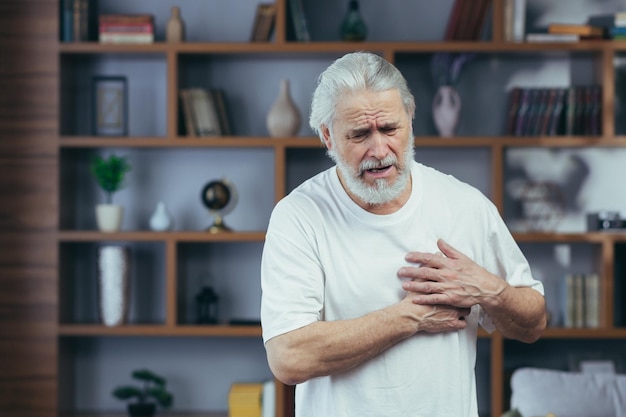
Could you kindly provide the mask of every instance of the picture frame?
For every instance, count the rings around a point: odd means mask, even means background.
[[[127,78],[124,76],[95,76],[93,79],[93,134],[97,136],[128,136],[128,97]]]

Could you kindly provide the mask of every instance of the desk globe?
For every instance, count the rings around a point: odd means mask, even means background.
[[[223,217],[234,209],[237,201],[237,194],[236,189],[232,183],[224,178],[220,180],[213,180],[207,183],[203,188],[201,194],[201,200],[205,206],[214,217],[214,221],[212,225],[205,230],[211,233],[229,232],[233,230],[224,224]]]

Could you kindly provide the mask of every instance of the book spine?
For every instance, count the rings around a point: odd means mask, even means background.
[[[108,32],[109,33],[154,33],[154,26],[150,23],[127,24],[107,23],[99,23],[99,32],[102,33]]]
[[[513,17],[512,40],[515,42],[523,42],[525,38],[526,14],[526,0],[514,0],[513,9]]]
[[[99,23],[153,23],[154,19],[152,15],[114,15],[108,14],[110,15],[100,15],[98,18]]]
[[[61,40],[64,42],[69,42],[73,41],[73,0],[63,0],[62,17],[62,35]]]
[[[154,41],[154,35],[150,33],[108,33],[100,33],[99,38],[100,43],[112,43],[116,44],[135,43],[142,43],[140,44],[153,43]]]
[[[188,90],[181,90],[179,94],[180,96],[183,113],[184,123],[187,136],[196,137],[197,134],[195,128],[195,124],[190,94]]]
[[[303,9],[302,0],[289,0],[289,4],[291,11],[291,15],[294,28],[295,35],[297,40],[303,42],[310,42],[310,36],[306,20]]]

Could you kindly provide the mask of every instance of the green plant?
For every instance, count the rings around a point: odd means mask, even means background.
[[[115,155],[110,155],[107,159],[99,156],[94,157],[91,162],[91,172],[94,176],[98,184],[106,194],[106,203],[111,205],[113,193],[121,189],[125,174],[131,169],[130,165],[125,157],[119,157]]]
[[[136,403],[140,404],[155,403],[164,408],[169,408],[173,402],[173,395],[166,390],[166,380],[162,377],[146,369],[132,371],[133,378],[142,382],[141,387],[127,385],[118,387],[112,392],[113,396],[121,400],[136,399]]]

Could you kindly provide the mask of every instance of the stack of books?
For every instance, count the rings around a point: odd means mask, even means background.
[[[606,34],[604,27],[588,24],[552,23],[548,25],[547,33],[530,33],[526,35],[526,40],[530,42],[576,42],[582,40],[604,39]]]
[[[99,39],[100,43],[111,44],[146,44],[154,42],[154,21],[153,16],[148,14],[134,15],[118,15],[109,14],[99,16]]]
[[[588,24],[601,27],[605,30],[605,37],[609,39],[622,40],[626,40],[626,12],[619,12],[607,14],[589,16],[588,20]]]

